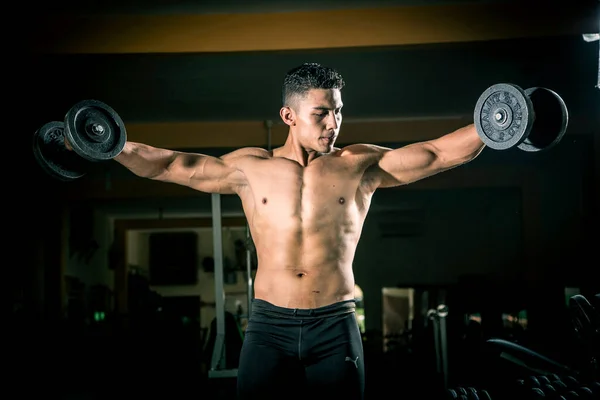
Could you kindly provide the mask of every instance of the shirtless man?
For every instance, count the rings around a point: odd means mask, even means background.
[[[473,160],[485,147],[472,124],[439,138],[394,149],[368,144],[356,144],[341,148],[334,147],[342,122],[342,90],[345,81],[337,71],[314,63],[307,63],[288,72],[283,83],[283,105],[280,111],[281,120],[290,128],[284,145],[271,151],[260,148],[243,148],[219,157],[160,149],[139,143],[128,142],[115,160],[140,177],[183,185],[208,193],[234,194],[240,197],[256,249],[258,267],[254,285],[254,299],[240,357],[237,382],[239,399],[285,399],[298,395],[307,400],[318,398],[363,399],[365,381],[361,335],[355,318],[353,259],[373,194],[376,189],[408,184]]]

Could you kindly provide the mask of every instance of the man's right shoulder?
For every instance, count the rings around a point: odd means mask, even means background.
[[[272,152],[262,148],[256,147],[243,147],[230,152],[220,157],[225,160],[230,160],[239,159],[237,160],[246,159],[267,159],[272,158]]]

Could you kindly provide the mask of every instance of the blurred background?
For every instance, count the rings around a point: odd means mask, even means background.
[[[63,0],[40,5],[18,4],[6,17],[15,24],[6,33],[7,95],[9,128],[4,193],[17,198],[8,200],[7,246],[9,302],[8,381],[20,395],[43,393],[71,400],[121,394],[233,398],[237,352],[243,341],[256,259],[238,197],[219,197],[220,224],[214,226],[214,197],[190,189],[138,178],[114,162],[86,162],[83,176],[66,182],[55,179],[36,162],[32,149],[33,134],[49,121],[62,121],[74,103],[92,98],[109,104],[124,121],[128,139],[160,147],[220,155],[241,146],[278,147],[288,134],[278,117],[283,77],[288,70],[304,62],[318,62],[335,68],[344,76],[344,119],[337,145],[365,142],[394,147],[434,138],[473,121],[474,104],[485,89],[497,83],[547,87],[559,93],[569,108],[569,128],[559,144],[543,153],[488,149],[467,165],[407,186],[376,192],[354,263],[359,322],[365,348],[368,399],[384,387],[393,397],[416,398],[458,386],[487,388],[499,398],[525,377],[553,374],[582,380],[597,368],[588,343],[574,328],[574,315],[588,315],[569,301],[578,294],[593,302],[597,293],[600,144],[598,1],[555,2],[389,0],[385,1],[132,1],[78,2]],[[218,368],[233,373],[212,376],[217,319],[226,324],[226,351]],[[215,237],[223,250],[222,281],[215,281]],[[216,313],[216,299],[222,290],[224,314]],[[544,363],[541,354],[559,364]]]

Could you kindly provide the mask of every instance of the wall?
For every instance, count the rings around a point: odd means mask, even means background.
[[[150,251],[149,238],[152,233],[159,232],[179,232],[183,231],[196,233],[198,238],[198,256],[197,283],[193,285],[150,286],[152,290],[165,297],[172,296],[199,296],[205,306],[201,309],[200,322],[201,328],[208,328],[215,317],[215,287],[214,272],[206,272],[201,264],[204,257],[213,257],[213,233],[212,228],[196,228],[198,229],[138,230],[128,232],[128,238],[127,261],[129,266],[144,270],[147,277],[150,263],[149,258]],[[236,304],[240,303],[245,315],[247,311],[247,296],[245,271],[236,271],[234,280],[224,283],[225,303],[225,310],[236,314]],[[245,240],[246,234],[246,227],[223,227],[222,232],[224,266],[236,264],[234,244],[235,239]]]
[[[68,256],[64,271],[64,275],[83,284],[83,294],[85,301],[89,300],[90,288],[96,285],[105,286],[110,291],[114,290],[114,273],[109,267],[109,261],[112,238],[110,231],[107,227],[108,220],[102,210],[85,205],[80,205],[76,207],[70,207],[66,215],[66,221],[69,227],[68,232],[68,244],[65,252]],[[63,309],[68,305],[68,292],[61,299]],[[86,226],[82,231],[76,226]]]
[[[448,285],[458,283],[462,276],[474,274],[484,276],[509,275],[518,273],[520,265],[518,261],[522,252],[521,193],[517,188],[501,189],[455,189],[412,192],[392,191],[373,200],[376,204],[365,224],[363,236],[357,250],[355,261],[355,279],[364,291],[365,310],[367,329],[381,329],[382,302],[381,287],[403,287]],[[404,204],[405,210],[384,209],[395,203]]]

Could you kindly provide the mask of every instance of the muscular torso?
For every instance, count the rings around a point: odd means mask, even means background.
[[[307,166],[302,166],[296,162],[282,157],[251,157],[239,163],[248,183],[239,192],[257,253],[258,267],[254,285],[254,296],[282,307],[295,308],[316,308],[354,297],[354,282],[352,264],[366,214],[370,204],[372,190],[365,183],[364,172],[376,155],[357,155],[340,152],[318,157]]]

